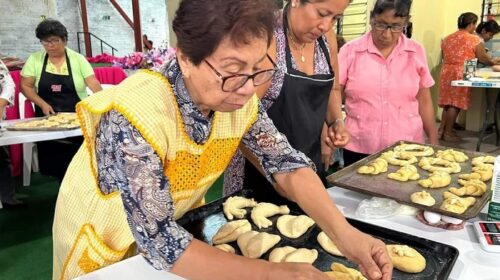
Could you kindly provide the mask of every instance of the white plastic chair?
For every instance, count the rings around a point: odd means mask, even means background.
[[[35,172],[39,172],[38,154],[37,152],[36,143],[32,142],[22,144],[23,146],[23,186],[30,186],[31,171]],[[19,107],[20,119],[26,119],[25,112],[25,104],[27,100],[25,96],[21,92],[18,97],[19,99]],[[34,106],[32,102],[29,103]]]

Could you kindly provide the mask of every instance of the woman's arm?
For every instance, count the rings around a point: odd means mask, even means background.
[[[151,265],[157,269],[169,270],[188,279],[301,279],[293,277],[299,276],[303,279],[328,279],[308,265],[273,264],[262,260],[251,259],[224,252],[192,237],[192,235],[174,221],[174,206],[170,191],[170,184],[168,178],[164,175],[161,160],[151,147],[142,136],[122,115],[114,110],[102,118],[96,143],[98,159],[99,179],[101,190],[106,193],[119,189],[121,194],[132,232],[141,253]],[[151,211],[150,204],[155,205],[157,211]]]
[[[335,80],[330,95],[326,119],[326,123],[328,126],[328,135],[324,140],[328,146],[332,148],[343,147],[349,143],[350,139],[350,135],[344,124],[342,114],[342,100],[340,83],[339,74],[338,55],[337,42],[335,33],[332,30],[325,34],[326,37],[330,46],[330,59],[332,68],[335,73]]]
[[[101,91],[102,89],[100,82],[96,79],[95,75],[92,75],[85,78],[85,82],[86,86],[90,88],[94,94],[95,93]]]
[[[421,88],[418,93],[416,97],[419,105],[419,113],[422,119],[423,125],[424,130],[428,138],[429,143],[434,145],[438,145],[439,143],[437,132],[437,129],[435,121],[435,116],[432,99],[431,97],[431,93],[429,88]]]
[[[331,238],[337,243],[345,255],[356,262],[371,275],[370,279],[381,279],[383,273],[383,279],[390,279],[392,272],[392,265],[383,243],[361,232],[349,225],[327,193],[321,181],[311,167],[312,163],[304,154],[292,148],[283,135],[278,132],[265,112],[261,108],[257,120],[244,137],[242,142],[247,148],[258,160],[266,177],[278,190],[282,194],[290,200],[296,202],[327,234]]]
[[[487,53],[486,49],[483,43],[479,43],[476,47],[476,56],[479,62],[483,64],[491,66],[492,65],[498,64],[496,60],[492,59]]]
[[[22,76],[21,79],[21,90],[25,97],[29,100],[33,102],[39,107],[40,107],[45,115],[54,114],[55,112],[51,106],[46,102],[36,93],[34,83],[35,85],[35,78],[33,77],[26,77]]]

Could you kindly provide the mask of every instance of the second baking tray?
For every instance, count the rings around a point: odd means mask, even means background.
[[[451,246],[404,233],[380,227],[354,220],[348,219],[349,223],[360,230],[382,240],[387,244],[405,244],[414,248],[424,256],[427,262],[425,270],[416,274],[405,273],[397,270],[394,270],[392,279],[403,279],[407,280],[428,279],[447,279],[459,254],[458,250]],[[192,234],[196,238],[211,244],[212,237],[216,234],[220,227],[228,222],[223,213],[222,204],[225,200],[225,197],[209,204],[190,211],[177,221],[177,222]],[[356,264],[344,258],[331,255],[322,249],[316,239],[317,235],[320,233],[320,229],[315,225],[308,230],[304,235],[296,239],[290,239],[280,234],[276,227],[276,222],[279,215],[269,218],[274,224],[267,229],[258,230],[251,220],[249,210],[245,218],[249,220],[252,225],[252,230],[263,231],[281,236],[281,241],[260,258],[267,260],[271,251],[276,247],[291,246],[298,248],[316,249],[319,252],[317,260],[312,265],[323,271],[329,271],[332,262],[336,262],[341,263],[347,266],[357,268]],[[286,204],[286,200],[274,201],[266,201],[264,198],[254,197],[252,191],[246,189],[233,195],[236,195],[253,198],[258,202],[270,202],[281,205]],[[291,214],[297,215],[304,214],[293,204],[289,204],[291,212]],[[230,245],[234,248],[238,254],[241,254],[236,242],[231,242]]]
[[[458,174],[470,173],[472,168],[470,161],[475,157],[488,155],[488,154],[457,149],[453,150],[464,152],[470,159],[466,162],[461,164],[462,171],[457,174],[451,174],[452,180],[451,184],[447,187],[433,189],[421,187],[418,183],[419,180],[403,182],[398,181],[387,178],[388,173],[396,172],[401,166],[389,165],[387,172],[376,175],[367,175],[357,173],[357,169],[361,166],[365,165],[379,157],[384,152],[395,149],[393,148],[402,143],[415,144],[412,142],[401,141],[377,153],[369,156],[328,176],[327,180],[331,185],[340,187],[375,196],[393,199],[401,203],[416,207],[417,208],[443,214],[465,220],[476,217],[488,201],[491,194],[491,180],[486,182],[488,187],[485,193],[481,196],[476,198],[475,204],[467,209],[464,213],[458,214],[446,211],[440,209],[443,199],[443,192],[453,186],[457,187],[461,186],[457,183]],[[425,190],[433,196],[436,202],[433,206],[426,206],[414,203],[410,199],[411,193]],[[418,171],[420,175],[420,179],[428,177],[430,173],[417,166]],[[434,147],[434,151],[449,149],[450,147],[426,145]]]

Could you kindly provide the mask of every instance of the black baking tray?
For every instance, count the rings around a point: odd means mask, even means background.
[[[420,279],[447,279],[460,252],[454,247],[426,239],[400,232],[384,228],[348,218],[348,222],[355,227],[364,232],[382,240],[387,244],[405,244],[414,248],[424,256],[427,262],[425,270],[420,273],[416,274],[405,273],[397,270],[393,271],[393,279],[403,279],[407,280]],[[227,223],[228,221],[223,213],[222,204],[227,198],[222,198],[209,204],[192,210],[188,212],[180,219],[177,222],[192,234],[196,238],[211,244],[212,237],[216,234],[220,227]],[[277,247],[288,246],[316,249],[319,252],[317,260],[312,265],[323,271],[329,271],[331,263],[335,261],[351,267],[357,268],[356,264],[344,258],[331,255],[321,248],[316,238],[321,231],[316,225],[312,227],[302,236],[296,239],[290,239],[280,234],[276,227],[276,221],[279,215],[269,218],[274,224],[267,229],[258,230],[251,220],[250,215],[248,208],[246,217],[250,221],[253,230],[266,232],[276,234],[281,236],[281,241],[260,258],[267,260],[272,249]],[[253,198],[258,202],[269,202],[283,205],[288,204],[292,215],[304,214],[296,205],[284,199],[280,199],[272,201],[266,200],[265,197],[256,197],[251,189],[245,189],[233,195]],[[230,245],[235,249],[238,254],[241,254],[236,242],[231,242]]]

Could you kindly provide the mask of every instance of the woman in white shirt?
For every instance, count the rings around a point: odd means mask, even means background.
[[[14,206],[22,204],[21,201],[14,198],[15,190],[14,182],[12,177],[9,158],[7,150],[8,146],[0,146],[0,199],[4,207]],[[15,89],[15,85],[10,74],[8,69],[0,59],[0,113],[1,119],[5,119],[5,108],[13,103]]]

